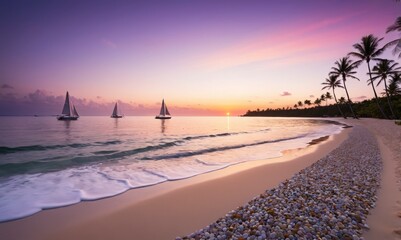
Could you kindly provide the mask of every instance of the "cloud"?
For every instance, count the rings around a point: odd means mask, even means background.
[[[13,92],[9,93],[0,92],[0,115],[54,115],[61,114],[65,99],[65,95],[55,95],[48,91],[39,89],[32,92],[21,96],[14,93]],[[96,96],[93,100],[85,98],[79,98],[74,96],[70,96],[71,100],[76,107],[81,116],[109,116],[114,108],[115,100],[107,101],[103,98],[99,99]],[[119,100],[120,107],[124,115],[134,115],[151,116],[155,115],[159,112],[161,103],[151,104],[135,103],[131,101],[127,102]],[[218,110],[212,110],[203,108],[198,106],[188,107],[177,106],[172,104],[169,108],[170,112],[175,116],[180,115],[219,115],[222,113]]]
[[[290,96],[293,94],[289,93],[291,92],[285,91],[281,94],[279,95],[282,96]]]
[[[316,96],[312,95],[309,95],[310,98],[314,98]]]
[[[357,101],[361,101],[367,99],[368,97],[363,95],[361,96],[360,96],[353,98],[353,99]]]
[[[339,50],[331,46],[340,46],[354,39],[359,33],[347,31],[354,25],[342,25],[353,17],[360,13],[351,12],[353,13],[322,19],[315,21],[310,21],[306,20],[288,24],[277,30],[268,30],[259,34],[249,36],[249,38],[242,41],[234,43],[221,50],[214,52],[203,59],[200,65],[210,69],[222,69],[258,63],[268,63],[270,67],[275,66],[286,66],[308,62],[315,62],[321,59],[329,59]],[[343,37],[338,38],[339,34]],[[347,32],[346,36],[343,32]]]
[[[117,45],[112,41],[108,39],[103,38],[101,41],[101,42],[103,45],[113,49],[116,49],[117,47]]]
[[[10,86],[12,85],[6,84],[2,84],[1,87],[1,89],[12,89],[15,87]]]

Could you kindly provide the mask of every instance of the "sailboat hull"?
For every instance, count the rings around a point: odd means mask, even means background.
[[[80,117],[76,116],[58,116],[57,119],[60,120],[68,121],[71,120],[76,120]]]
[[[155,119],[171,119],[171,116],[161,115],[157,116],[156,115]]]
[[[122,118],[124,116],[120,115],[112,115],[111,118]]]

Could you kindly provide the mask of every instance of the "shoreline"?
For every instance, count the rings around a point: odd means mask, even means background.
[[[372,133],[362,126],[355,126],[347,139],[337,148],[310,166],[302,170],[276,187],[266,191],[246,204],[237,208],[206,227],[180,239],[259,239],[361,239],[364,229],[368,227],[366,223],[367,216],[375,203],[377,190],[380,184],[380,176],[382,168],[382,163],[379,148],[376,140]]]
[[[30,217],[0,224],[0,233],[8,239],[61,239],[86,238],[107,239],[111,237],[122,239],[130,239],[134,236],[141,239],[169,239],[188,234],[209,224],[233,209],[244,204],[267,189],[274,187],[327,154],[347,138],[349,130],[345,129],[340,133],[336,135],[314,141],[307,148],[286,151],[282,157],[260,161],[247,162],[235,165],[216,171],[203,174],[187,179],[167,182],[144,188],[133,189],[117,196],[95,201],[85,201],[70,206],[42,211]],[[158,226],[157,232],[148,228],[152,226]]]

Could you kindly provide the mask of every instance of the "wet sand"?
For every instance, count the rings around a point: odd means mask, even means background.
[[[280,158],[245,163],[236,165],[217,171],[201,175],[188,179],[168,182],[146,188],[134,189],[115,197],[94,201],[83,202],[67,207],[42,211],[30,217],[0,224],[0,234],[7,239],[144,239],[173,239],[178,236],[186,235],[206,226],[231,210],[246,203],[266,190],[275,187],[281,182],[292,177],[296,173],[312,164],[340,145],[347,137],[350,130],[346,128],[342,133],[314,143],[307,148],[288,151]]]
[[[290,178],[296,173],[317,161],[339,146],[348,136],[352,128],[347,128],[342,133],[319,141],[314,141],[308,148],[286,151],[284,156],[280,158],[244,163],[229,167],[225,169],[183,180],[168,182],[150,187],[131,190],[118,196],[101,200],[85,202],[62,208],[46,210],[27,218],[0,224],[0,235],[5,239],[163,239],[173,239],[178,236],[187,235],[210,224],[230,211],[246,203],[266,190],[276,187],[279,183]],[[401,127],[388,120],[366,119],[357,120],[347,119],[341,121],[349,125],[361,125],[374,135],[378,143],[383,163],[382,177],[376,205],[366,220],[371,229],[364,232],[365,239],[401,239],[401,229]]]

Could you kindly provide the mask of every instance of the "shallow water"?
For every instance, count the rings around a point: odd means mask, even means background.
[[[182,179],[247,161],[278,158],[283,150],[305,147],[311,140],[340,132],[342,127],[324,120],[281,118],[202,117],[175,117],[169,120],[156,120],[151,117],[126,117],[122,119],[112,119],[108,117],[82,117],[77,121],[66,122],[57,120],[53,117],[0,117],[0,131],[3,136],[0,141],[0,221],[12,220],[30,215],[43,209],[63,206],[76,203],[82,200],[94,200],[115,195],[132,188],[143,187],[167,181]]]

